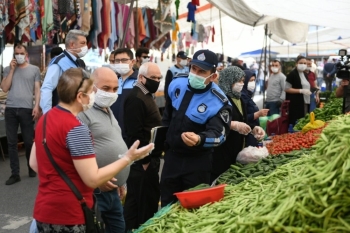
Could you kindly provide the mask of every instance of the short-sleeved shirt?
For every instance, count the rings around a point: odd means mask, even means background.
[[[73,160],[95,158],[91,134],[87,126],[80,121],[69,111],[57,105],[47,113],[46,132],[46,137],[47,145],[55,161],[58,165],[68,176],[73,182],[85,199],[88,206],[92,208],[93,200],[93,190],[84,183],[74,166]],[[43,139],[43,121],[44,117],[41,117],[36,128],[35,140],[38,169],[39,186],[34,209],[34,218],[39,221],[45,223],[61,225],[71,225],[84,224],[85,220],[81,205],[71,190],[54,168],[50,161],[42,143]]]
[[[25,68],[16,67],[14,71],[11,86],[8,93],[6,104],[7,107],[18,108],[22,108],[33,109],[33,98],[35,87],[35,82],[40,82],[40,72],[39,67],[29,64]],[[10,67],[9,66],[4,69],[3,77],[7,77],[10,71]]]

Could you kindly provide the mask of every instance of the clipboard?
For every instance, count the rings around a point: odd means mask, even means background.
[[[153,153],[160,153],[164,152],[165,148],[164,143],[165,145],[166,136],[168,129],[168,127],[166,126],[158,126],[153,128],[152,127],[151,132],[150,143],[154,143],[155,146],[152,152]]]

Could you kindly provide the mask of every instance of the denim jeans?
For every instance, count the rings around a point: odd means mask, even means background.
[[[323,77],[317,77],[317,86],[321,89],[323,82]]]
[[[98,189],[94,189],[96,190],[94,191],[98,205],[98,207],[101,212],[101,216],[105,224],[106,230],[105,228],[105,233],[124,233],[125,231],[125,223],[123,213],[123,209],[121,201],[118,194],[117,190],[113,190],[108,192],[102,192]]]
[[[12,175],[19,175],[20,171],[18,153],[17,145],[18,141],[18,126],[20,126],[25,148],[28,168],[29,168],[29,159],[33,142],[34,132],[34,123],[32,113],[32,109],[20,108],[14,108],[6,107],[5,112],[5,123],[6,133],[8,145],[8,152],[10,160],[10,164]]]
[[[281,102],[275,101],[277,102],[266,102],[265,105],[266,103],[266,108],[269,109],[268,116],[270,116],[274,114],[280,114],[280,112]]]

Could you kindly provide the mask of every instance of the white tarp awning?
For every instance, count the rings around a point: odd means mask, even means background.
[[[308,25],[317,25],[340,29],[350,29],[350,25],[346,20],[350,11],[350,0],[335,0],[331,1],[327,0],[278,0],[280,1],[272,0],[232,0],[228,1],[216,0],[207,0],[231,17],[242,23],[252,26],[257,25],[268,24],[272,34],[278,37],[293,43],[299,43],[307,40]]]

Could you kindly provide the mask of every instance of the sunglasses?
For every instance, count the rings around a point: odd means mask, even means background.
[[[147,59],[151,58],[149,57],[151,56],[142,56],[142,58]]]
[[[77,89],[76,94],[78,94],[79,90],[82,86],[85,79],[89,79],[90,78],[90,74],[84,70],[82,69],[81,68],[82,74],[82,79]]]

